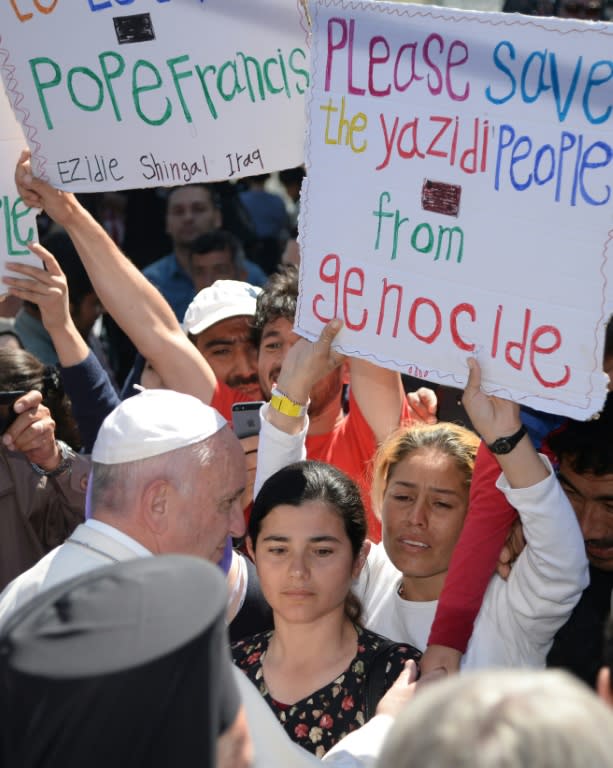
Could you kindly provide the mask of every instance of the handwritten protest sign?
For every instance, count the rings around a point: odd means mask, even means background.
[[[0,4],[0,64],[8,93],[23,120],[34,151],[34,171],[70,191],[95,191],[221,180],[262,173],[303,163],[304,96],[309,80],[303,3],[296,0],[17,0]]]
[[[313,2],[312,91],[307,100],[309,125],[306,153],[309,171],[302,199],[301,238],[303,259],[297,328],[304,335],[315,338],[325,321],[337,316],[344,320],[340,349],[429,380],[460,387],[467,381],[466,357],[474,354],[481,362],[486,390],[544,410],[584,419],[601,408],[606,393],[602,362],[613,225],[612,175],[613,25],[579,23],[514,15],[461,12],[426,6],[317,0]]]
[[[8,261],[32,263],[40,263],[38,259],[32,255],[25,245],[28,241],[37,239],[36,220],[36,211],[25,206],[18,194],[14,181],[15,166],[19,156],[26,144],[21,127],[15,118],[4,90],[0,84],[0,227],[2,233],[0,237],[0,275],[8,274],[5,265]],[[6,295],[6,287],[0,283],[0,296]]]

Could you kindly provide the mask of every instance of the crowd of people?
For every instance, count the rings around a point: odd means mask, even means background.
[[[45,237],[29,246],[40,267],[10,261],[2,281],[13,313],[0,330],[0,705],[5,726],[0,737],[0,764],[10,766],[122,765],[301,766],[323,761],[338,766],[613,766],[611,611],[613,568],[613,403],[610,395],[598,420],[582,422],[547,416],[483,392],[479,362],[468,358],[469,379],[454,421],[442,419],[445,392],[414,384],[397,373],[334,350],[340,320],[330,321],[314,343],[293,332],[298,293],[295,211],[303,169],[283,173],[291,205],[267,189],[268,178],[254,177],[242,191],[196,184],[165,192],[166,228],[172,250],[146,266],[129,256],[130,197],[115,194],[83,201],[33,176],[27,151],[16,167],[16,185],[26,205],[44,210]],[[259,428],[242,438],[233,430],[234,405],[255,402]],[[613,334],[609,326],[602,370],[612,370]]]

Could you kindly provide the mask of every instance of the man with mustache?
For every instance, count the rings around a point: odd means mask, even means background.
[[[210,365],[218,381],[223,382],[232,390],[232,397],[240,395],[240,399],[251,400],[262,400],[257,370],[257,350],[251,335],[251,327],[256,306],[256,299],[261,289],[237,280],[216,280],[213,284],[200,290],[187,309],[182,326],[198,350]]]
[[[610,612],[613,583],[613,399],[610,393],[599,419],[585,422],[570,421],[566,427],[548,439],[548,443],[560,462],[558,478],[574,509],[584,537],[587,557],[590,563],[590,582],[568,621],[558,632],[547,660],[548,666],[559,666],[569,669],[594,688],[602,659],[603,629]]]

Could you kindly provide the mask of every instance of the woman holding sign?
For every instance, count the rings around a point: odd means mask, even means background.
[[[491,580],[463,661],[463,667],[504,666],[542,666],[556,631],[565,623],[588,581],[587,566],[582,536],[574,513],[547,460],[535,451],[521,424],[517,404],[484,394],[480,387],[480,369],[476,360],[469,360],[470,374],[463,401],[469,417],[490,448],[494,448],[502,473],[496,485],[520,514],[528,544],[506,582],[496,575]],[[434,426],[407,427],[394,433],[381,445],[374,466],[374,502],[382,522],[383,543],[372,546],[356,591],[364,604],[366,626],[397,641],[404,641],[424,650],[452,553],[464,524],[478,438],[454,425],[442,423]],[[300,455],[300,425],[291,425],[287,417],[268,406],[264,411],[259,456],[263,457],[256,485],[274,468],[284,461]],[[326,349],[302,341],[291,352],[309,359],[309,375],[313,375],[315,350],[324,358]],[[283,381],[283,390],[290,398],[294,382]]]

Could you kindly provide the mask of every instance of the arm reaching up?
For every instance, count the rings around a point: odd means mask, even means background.
[[[107,310],[145,358],[151,362],[169,388],[195,396],[209,404],[215,388],[216,380],[212,369],[184,334],[172,310],[161,295],[120,250],[103,228],[80,204],[74,195],[57,189],[32,175],[29,152],[23,152],[16,167],[15,179],[18,191],[27,206],[44,209],[51,218],[66,229],[75,246],[98,295]]]
[[[89,348],[74,324],[70,313],[68,289],[66,278],[54,256],[40,244],[32,243],[27,246],[33,254],[40,258],[44,268],[35,267],[24,264],[9,262],[7,268],[21,277],[6,276],[3,281],[9,288],[11,294],[23,300],[37,304],[41,313],[41,319],[53,342],[60,364],[65,367],[80,364],[89,355]]]
[[[481,370],[475,359],[469,359],[470,371],[463,402],[470,419],[482,436],[502,471],[496,482],[496,488],[503,493],[508,503],[519,512],[526,539],[526,545],[506,581],[494,576],[486,592],[463,663],[464,667],[504,664],[513,666],[528,665],[543,665],[555,633],[566,621],[589,580],[583,537],[576,516],[555,475],[548,459],[538,454],[521,424],[518,404],[481,392]]]
[[[519,405],[512,401],[488,395],[481,390],[481,369],[475,358],[468,358],[469,376],[462,400],[464,406],[476,430],[489,447],[500,438],[510,437],[518,433],[522,427]],[[514,448],[506,453],[497,453],[496,458],[511,488],[525,488],[535,485],[549,476],[549,470],[540,459],[526,431]]]
[[[332,343],[342,326],[341,320],[334,320],[326,324],[317,342],[310,342],[305,339],[298,340],[291,348],[285,357],[277,383],[277,388],[296,404],[305,406],[303,414],[296,416],[288,415],[272,408],[268,402],[262,408],[262,426],[260,434],[256,476],[254,490],[254,497],[267,478],[288,464],[306,457],[305,442],[309,422],[306,410],[310,391],[315,383],[343,363],[345,358],[332,348]]]
[[[72,402],[72,413],[78,424],[83,448],[87,454],[91,452],[98,430],[104,419],[119,402],[117,394],[106,372],[86,343],[74,323],[70,313],[70,300],[66,278],[55,257],[39,244],[29,244],[30,251],[40,258],[46,269],[17,263],[8,263],[8,268],[21,277],[7,276],[3,281],[8,285],[11,294],[38,305],[43,323],[51,338],[61,366],[61,373],[65,389]]]
[[[350,362],[351,384],[351,391],[360,410],[373,433],[377,442],[382,442],[395,429],[400,425],[405,397],[399,373],[382,367],[362,359],[352,358]]]

